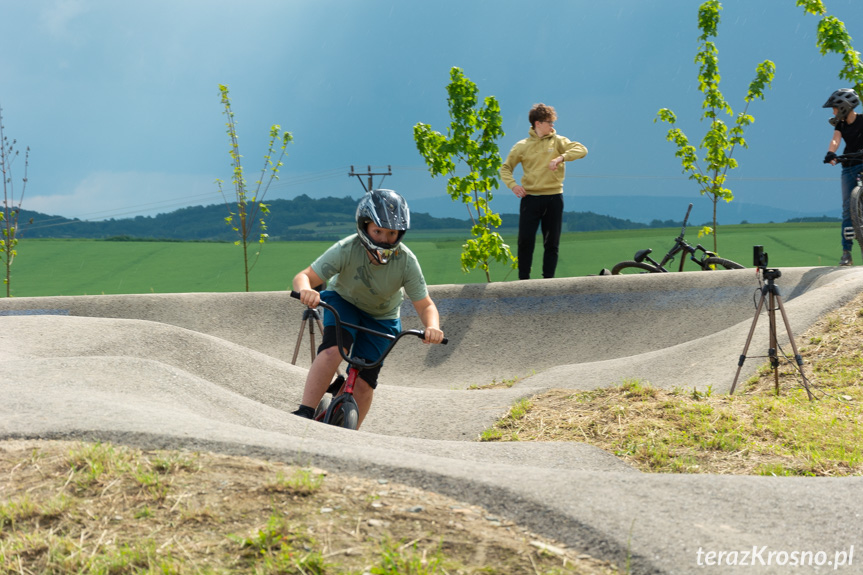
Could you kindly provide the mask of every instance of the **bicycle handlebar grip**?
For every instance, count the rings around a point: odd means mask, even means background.
[[[401,333],[406,334],[411,334],[416,336],[421,339],[425,339],[425,335],[424,331],[416,330],[407,330]],[[448,343],[448,338],[444,337],[440,343],[444,345]]]

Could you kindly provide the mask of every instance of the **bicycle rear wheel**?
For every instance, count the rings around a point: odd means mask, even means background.
[[[704,259],[704,270],[710,270],[714,269],[719,270],[744,269],[746,268],[742,265],[727,259],[718,257],[709,257]]]
[[[642,262],[638,262],[631,260],[627,261],[622,261],[614,266],[611,271],[613,275],[638,274],[645,273],[661,273],[661,270],[651,265]]]
[[[850,198],[850,213],[857,243],[863,255],[863,186],[857,186],[852,190]]]

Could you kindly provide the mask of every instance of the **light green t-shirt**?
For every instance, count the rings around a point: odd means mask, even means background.
[[[311,264],[312,270],[322,279],[328,283],[327,288],[336,292],[343,298],[377,319],[394,319],[399,317],[401,303],[404,299],[402,288],[411,301],[423,300],[429,294],[417,257],[402,243],[399,247],[398,254],[393,256],[386,265],[375,265],[370,261],[366,250],[361,243],[359,237],[355,234],[337,242]]]

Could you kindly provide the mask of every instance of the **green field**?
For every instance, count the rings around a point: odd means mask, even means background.
[[[18,255],[12,267],[12,293],[13,297],[141,293],[227,292],[244,290],[241,248],[229,243],[161,242],[118,242],[87,240],[25,239],[18,244]],[[785,223],[781,224],[746,224],[721,227],[719,237],[720,255],[751,268],[753,245],[764,245],[772,267],[835,266],[841,254],[839,223]],[[557,277],[572,277],[596,274],[622,260],[631,259],[637,249],[653,248],[657,261],[670,247],[680,228],[568,233],[562,239]],[[409,233],[407,244],[418,256],[429,284],[480,283],[486,280],[481,270],[465,274],[460,269],[459,258],[463,241],[458,232]],[[255,291],[283,290],[289,287],[293,275],[329,247],[330,242],[272,242],[264,245],[262,255],[251,276],[251,289]],[[498,266],[492,272],[492,281],[513,281],[517,275]],[[687,239],[694,243],[699,242],[694,228],[688,230]],[[539,237],[533,269],[541,259],[541,241]],[[515,250],[515,236],[505,235],[506,240]],[[704,245],[712,246],[712,238],[702,238]],[[696,266],[690,262],[685,269],[694,270]]]

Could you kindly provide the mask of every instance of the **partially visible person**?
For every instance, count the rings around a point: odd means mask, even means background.
[[[832,109],[834,116],[828,122],[835,128],[823,163],[837,164],[837,151],[842,140],[846,141],[843,155],[863,151],[863,123],[854,109],[861,102],[853,89],[841,89],[834,92],[822,107]],[[856,184],[857,175],[863,170],[863,159],[857,160],[846,160],[842,162],[841,185],[842,213],[842,254],[839,266],[853,266],[851,251],[853,246],[854,230],[850,212],[850,195]]]
[[[392,190],[376,189],[366,194],[359,202],[356,213],[357,233],[340,240],[293,279],[293,289],[300,294],[300,301],[308,307],[317,307],[321,300],[335,308],[344,321],[380,332],[396,335],[401,331],[400,311],[404,291],[412,302],[424,327],[424,342],[439,344],[443,339],[438,310],[430,297],[418,260],[402,241],[411,221],[406,200]],[[311,419],[316,407],[326,391],[343,359],[337,347],[335,320],[330,310],[325,310],[322,342],[308,373],[301,404],[293,414]],[[352,328],[342,327],[342,340],[346,354],[372,362],[379,358],[390,341]],[[353,390],[358,407],[358,429],[369,410],[382,364],[374,368],[360,370]],[[326,282],[328,287],[320,293],[314,289]]]
[[[563,186],[565,174],[564,162],[584,158],[588,152],[585,146],[556,133],[553,126],[558,117],[553,107],[540,103],[532,106],[528,117],[530,124],[529,137],[518,142],[513,146],[499,171],[503,181],[521,200],[520,204],[517,254],[519,279],[530,279],[537,229],[541,226],[543,242],[542,278],[553,278],[557,267],[564,206],[563,197]],[[513,171],[521,163],[523,173],[520,183],[515,180]]]

